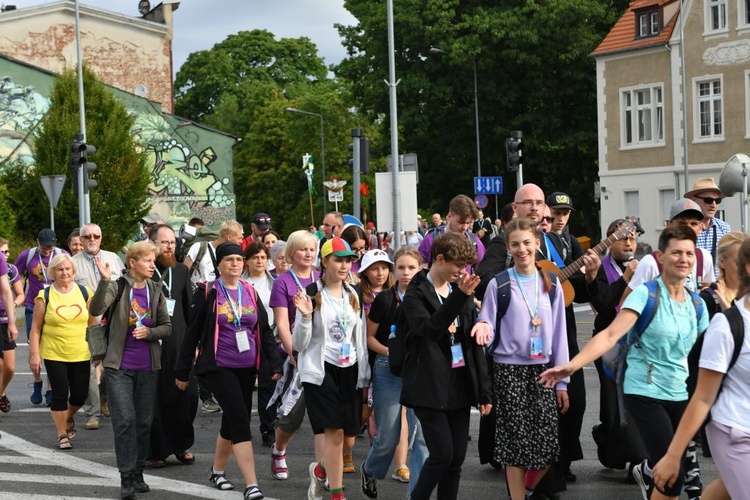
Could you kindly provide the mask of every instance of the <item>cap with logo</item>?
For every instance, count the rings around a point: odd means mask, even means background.
[[[372,265],[378,262],[383,262],[387,264],[392,271],[393,269],[393,262],[389,258],[387,254],[383,250],[377,249],[373,249],[366,252],[362,259],[361,265],[358,274],[361,275],[365,271]]]
[[[679,216],[691,216],[701,220],[705,217],[698,204],[691,200],[684,200],[679,200],[673,203],[671,207],[669,221],[671,221]]]
[[[551,208],[567,208],[571,210],[574,210],[571,198],[566,194],[562,192],[554,192],[546,197],[545,201],[547,206]]]
[[[38,234],[37,239],[40,246],[47,247],[55,246],[57,244],[56,237],[56,233],[51,228],[46,228],[41,230]]]
[[[267,229],[271,227],[271,218],[268,214],[264,213],[256,213],[253,217],[252,222],[260,229]]]
[[[356,257],[356,254],[352,251],[350,245],[341,238],[335,237],[325,242],[321,250],[321,257],[327,257],[330,255],[341,257]]]

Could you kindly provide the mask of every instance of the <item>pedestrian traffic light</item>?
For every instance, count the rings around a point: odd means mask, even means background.
[[[364,174],[369,174],[369,145],[370,143],[369,138],[363,137],[360,143],[360,172]]]
[[[83,136],[79,134],[76,134],[76,138],[71,142],[70,149],[70,168],[72,179],[73,188],[75,196],[79,196],[78,172],[83,160],[82,152],[86,150],[86,145],[82,142]]]
[[[521,138],[522,135],[520,131],[515,131],[511,133],[511,137],[506,139],[506,153],[507,167],[508,171],[518,171],[522,166],[522,156],[523,144]]]
[[[82,164],[84,175],[84,193],[89,193],[90,190],[98,186],[98,182],[95,180],[90,178],[90,173],[96,170],[98,166],[94,163],[87,160]]]
[[[352,129],[351,134],[353,142],[348,145],[348,150],[352,152],[351,158],[348,162],[349,166],[352,167],[353,172],[361,172],[361,160],[362,140],[362,136],[361,129]]]

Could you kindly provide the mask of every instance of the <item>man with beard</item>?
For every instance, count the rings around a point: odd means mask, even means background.
[[[172,324],[172,335],[162,341],[161,369],[159,373],[157,391],[157,404],[151,429],[149,460],[147,462],[147,467],[162,467],[166,465],[166,458],[173,454],[182,463],[188,465],[194,463],[196,457],[188,450],[194,443],[193,423],[198,407],[198,391],[196,383],[190,383],[187,390],[181,391],[175,385],[175,368],[187,327],[189,310],[192,300],[192,290],[189,269],[184,264],[177,262],[175,257],[176,237],[174,231],[169,225],[152,226],[149,237],[157,248],[156,269],[152,279],[163,283],[163,292],[166,296],[168,309]],[[195,382],[193,372],[190,373],[191,382]]]
[[[85,224],[79,231],[81,241],[83,245],[83,251],[71,257],[76,266],[77,272],[74,278],[75,282],[95,290],[101,280],[99,270],[93,258],[98,257],[102,264],[110,266],[110,280],[115,280],[120,277],[125,268],[122,261],[115,253],[101,249],[102,239],[102,230],[97,224]],[[97,379],[101,377],[101,369],[98,365],[95,369],[90,370],[90,377],[88,397],[83,407],[85,415],[85,428],[89,430],[99,429],[99,415],[109,416],[108,406],[106,402],[106,384],[99,384]]]

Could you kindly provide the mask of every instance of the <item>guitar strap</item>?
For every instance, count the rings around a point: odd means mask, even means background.
[[[549,255],[552,261],[556,264],[559,269],[563,269],[565,266],[565,264],[557,249],[550,239],[547,233],[543,233]]]

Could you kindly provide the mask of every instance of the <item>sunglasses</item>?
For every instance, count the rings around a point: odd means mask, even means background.
[[[97,234],[89,234],[85,235],[81,235],[81,238],[88,240],[97,240],[101,239],[101,235]]]
[[[717,205],[721,203],[723,199],[724,198],[700,197],[696,197],[707,204],[709,204],[716,203]]]
[[[554,222],[555,218],[550,216],[547,216],[543,217],[543,220],[549,223],[550,223]]]

